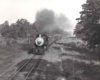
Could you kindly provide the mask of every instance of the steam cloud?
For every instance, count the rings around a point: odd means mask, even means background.
[[[55,14],[52,10],[43,9],[43,10],[38,11],[36,15],[36,22],[35,20],[36,24],[36,25],[40,31],[45,32],[52,32],[56,30],[61,31],[63,31],[65,29],[70,29],[72,27],[69,20],[68,19],[64,14],[56,15]]]

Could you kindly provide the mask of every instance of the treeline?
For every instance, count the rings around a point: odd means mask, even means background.
[[[85,4],[82,5],[83,12],[82,10],[80,13],[80,18],[75,19],[79,21],[78,22],[75,28],[74,33],[77,37],[87,42],[87,46],[92,49],[92,48],[96,48],[100,43],[100,0],[87,0]]]
[[[16,21],[17,22],[10,25],[9,26],[9,22],[7,21],[6,21],[2,24],[0,26],[2,27],[0,31],[0,32],[3,37],[10,38],[15,38],[13,39],[20,38],[24,38],[28,36],[30,33],[31,37],[35,36],[33,35],[37,33],[36,32],[34,28],[33,30],[34,25],[29,23],[26,19],[20,19],[19,21],[19,19]]]
[[[40,30],[40,28],[36,26],[36,22],[32,23],[29,22],[25,19],[19,19],[15,22],[17,23],[12,23],[10,26],[8,21],[6,21],[2,24],[0,26],[1,29],[0,30],[1,35],[6,38],[11,38],[15,39],[22,38],[26,38],[30,36],[31,38],[36,37],[34,36],[38,33],[41,33],[41,28]],[[43,31],[42,32],[46,34],[52,33],[50,34],[61,34],[65,31],[61,30],[63,29],[57,28],[51,32],[45,31],[47,30]]]
[[[70,25],[66,23],[70,22],[69,21],[65,15],[61,14],[57,16],[54,12],[54,11],[46,9],[42,9],[44,10],[37,11],[35,18],[35,21],[32,23],[31,24],[28,20],[24,19],[18,19],[14,24],[13,22],[10,26],[9,23],[9,21],[6,21],[2,24],[0,24],[0,33],[3,37],[8,38],[18,39],[19,38],[27,38],[29,37],[34,38],[37,33],[42,33],[54,35],[52,34],[66,34],[66,36],[70,35],[70,33],[66,31],[66,33],[63,28],[66,26],[66,27]]]

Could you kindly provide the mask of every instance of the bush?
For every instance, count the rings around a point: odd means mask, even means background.
[[[22,50],[26,51],[32,48],[33,47],[35,47],[31,44],[20,44]]]

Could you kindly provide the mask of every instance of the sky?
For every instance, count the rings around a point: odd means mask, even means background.
[[[77,22],[75,19],[79,17],[80,15],[79,13],[82,9],[81,5],[87,2],[85,1],[87,0],[0,0],[0,23],[1,25],[4,21],[8,20],[10,24],[13,23],[14,23],[19,19],[23,18],[28,20],[31,24],[32,23],[35,21],[35,16],[37,12],[38,11],[42,9],[49,9],[54,11],[57,15],[61,13],[63,13],[70,21],[70,22],[72,25],[73,26],[72,29],[74,28]]]

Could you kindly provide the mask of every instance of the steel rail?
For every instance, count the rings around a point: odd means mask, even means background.
[[[31,75],[32,72],[35,69],[35,67],[38,67],[37,65],[41,64],[39,63],[40,62],[40,59],[43,59],[44,54],[39,57],[38,61],[32,66],[31,70],[28,73],[24,80],[27,80],[29,76]],[[38,63],[39,63],[39,64]]]
[[[35,56],[34,54],[32,57],[33,58],[31,58],[24,63],[17,71],[18,72],[16,72],[7,80],[13,80],[14,77],[26,66]]]
[[[0,73],[0,78],[2,76],[9,71],[11,70],[9,69],[11,69],[20,62],[17,62],[11,66],[7,69],[1,74]],[[29,58],[31,58],[30,56]],[[20,59],[20,61],[21,61],[21,60]]]

